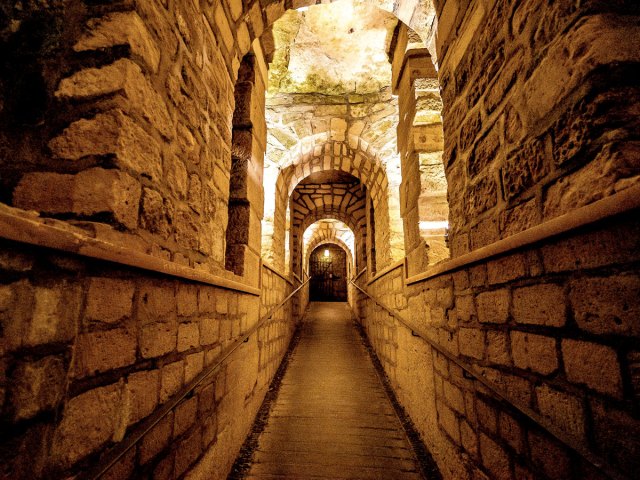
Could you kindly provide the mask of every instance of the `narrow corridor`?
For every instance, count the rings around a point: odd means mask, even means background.
[[[408,439],[351,319],[351,311],[346,303],[312,302],[303,326],[300,340],[292,354],[277,395],[270,407],[269,417],[259,437],[246,478],[251,479],[263,478],[422,479],[421,470]]]

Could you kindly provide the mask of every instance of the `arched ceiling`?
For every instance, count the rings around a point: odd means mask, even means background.
[[[393,14],[366,3],[345,0],[329,4],[316,5],[286,12],[273,26],[275,49],[269,75],[269,93],[318,93],[328,95],[361,94],[376,93],[391,83],[391,70],[386,53],[392,40],[394,30],[398,21]]]

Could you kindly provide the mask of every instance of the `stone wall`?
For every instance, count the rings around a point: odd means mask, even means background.
[[[579,208],[637,186],[637,86],[631,80],[638,68],[638,53],[626,39],[638,37],[638,7],[630,2],[586,2],[578,6],[571,2],[436,2],[439,26],[436,41],[444,120],[444,161],[449,191],[452,255],[461,261],[450,273],[446,262],[403,286],[401,269],[392,270],[365,287],[414,326],[411,330],[400,326],[388,313],[359,294],[354,302],[371,340],[401,400],[434,455],[445,478],[609,478],[591,465],[577,451],[602,458],[614,471],[632,477],[637,470],[638,435],[636,353],[640,345],[632,323],[637,307],[638,275],[637,210],[590,225],[489,260],[472,260],[501,241],[539,225],[544,230],[554,219],[561,222],[586,214]],[[410,331],[426,336],[455,358],[464,361],[505,396],[502,400],[446,356],[438,354]],[[547,427],[542,428],[510,404],[521,406]]]
[[[368,287],[369,292],[398,313],[417,331],[480,372],[485,380],[505,394],[506,402],[464,373],[458,365],[432,349],[383,310],[359,296],[359,316],[399,398],[415,422],[447,478],[472,478],[478,468],[491,478],[604,478],[577,455],[508,404],[512,402],[532,410],[579,448],[590,450],[605,459],[617,470],[631,476],[637,468],[639,422],[636,417],[638,338],[634,321],[635,299],[640,283],[635,267],[638,261],[638,221],[628,215],[594,229],[431,278],[403,288],[401,267],[383,276]]]
[[[298,183],[311,174],[319,171],[336,170],[352,175],[368,188],[374,203],[379,231],[379,264],[385,265],[404,256],[403,234],[399,214],[399,201],[395,192],[400,182],[394,128],[398,121],[396,100],[392,98],[389,89],[385,88],[380,93],[338,95],[302,94],[276,95],[267,100],[267,118],[269,129],[265,176],[267,200],[265,207],[264,258],[280,257],[284,247],[284,233],[286,226],[286,209],[289,196]]]
[[[292,271],[297,275],[301,275],[302,270],[309,267],[301,262],[307,259],[304,255],[303,237],[308,227],[317,221],[326,218],[334,218],[345,222],[354,233],[355,239],[356,264],[358,268],[363,268],[366,264],[367,253],[366,246],[366,238],[365,199],[368,191],[358,181],[350,183],[339,183],[323,184],[307,183],[301,184],[292,192],[290,204],[291,208],[291,234],[290,238],[291,246]]]
[[[440,22],[439,43],[440,81],[442,88],[445,151],[444,160],[449,189],[452,256],[458,256],[558,216],[632,185],[637,179],[638,172],[633,159],[638,156],[636,143],[638,90],[632,79],[640,59],[638,52],[626,39],[638,37],[637,17],[638,7],[630,2],[586,2],[580,7],[569,1],[554,2],[552,6],[539,0],[515,3],[506,1],[472,2],[465,8],[457,8],[452,1],[440,2],[444,19]]]
[[[278,303],[293,289],[287,280],[264,268],[261,297],[134,269],[44,249],[30,248],[4,241],[0,256],[3,279],[10,280],[0,287],[0,316],[2,324],[1,394],[3,439],[1,449],[3,478],[57,478],[82,471],[100,461],[102,453],[125,438],[219,356],[258,320],[259,315]],[[135,469],[135,478],[148,474],[157,478],[176,478],[189,471],[188,478],[226,478],[226,469],[230,467],[286,349],[295,326],[290,302],[256,333],[153,428],[110,472],[106,478],[128,478]]]

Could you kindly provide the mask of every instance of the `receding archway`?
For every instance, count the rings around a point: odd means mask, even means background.
[[[328,243],[317,247],[311,252],[309,260],[310,292],[310,301],[347,301],[347,253],[342,247],[332,243]]]

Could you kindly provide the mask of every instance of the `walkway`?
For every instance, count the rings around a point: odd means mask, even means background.
[[[299,342],[292,355],[264,429],[260,435],[246,479],[422,479],[417,461],[405,434],[350,316],[350,310],[346,303],[319,303],[313,302],[308,313]]]

